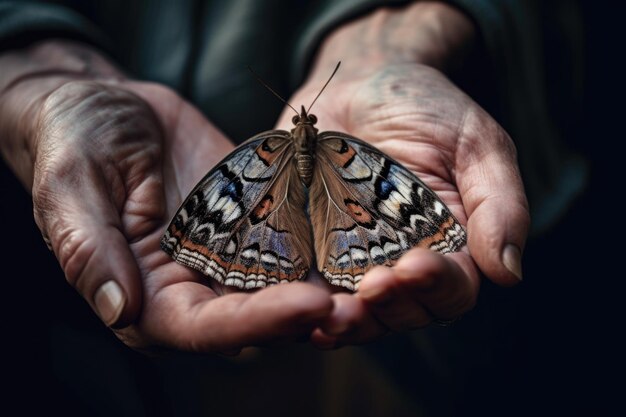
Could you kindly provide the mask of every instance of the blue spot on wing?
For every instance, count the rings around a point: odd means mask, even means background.
[[[233,181],[228,184],[222,189],[222,193],[221,193],[223,196],[228,195],[231,199],[235,200],[240,196],[241,190],[241,184],[238,182]]]
[[[379,177],[379,178],[376,185],[376,193],[379,198],[383,199],[387,199],[391,193],[391,192],[396,190],[396,187],[390,182],[386,180],[381,177]]]

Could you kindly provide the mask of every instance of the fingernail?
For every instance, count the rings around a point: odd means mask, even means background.
[[[125,294],[119,285],[115,281],[111,280],[104,283],[96,292],[94,297],[94,301],[98,315],[107,326],[114,324],[119,318],[123,310],[126,300]]]
[[[506,268],[513,274],[521,281],[522,279],[521,250],[518,247],[512,244],[507,244],[504,248],[502,254],[502,261]]]

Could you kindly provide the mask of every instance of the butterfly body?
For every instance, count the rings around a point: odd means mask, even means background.
[[[458,251],[466,242],[466,232],[446,206],[416,175],[368,143],[341,132],[319,132],[314,126],[318,119],[303,108],[292,120],[295,126],[291,131],[275,130],[264,132],[243,143],[207,174],[190,193],[172,220],[161,242],[161,247],[179,263],[198,270],[224,284],[244,289],[253,289],[303,279],[317,257],[317,268],[331,284],[356,290],[364,274],[375,265],[393,265],[402,254],[416,246],[428,248],[443,253]]]
[[[294,157],[297,165],[297,171],[303,184],[307,187],[311,186],[311,182],[313,175],[313,171],[315,159],[315,148],[317,141],[318,128],[313,127],[317,120],[316,115],[308,115],[303,105],[300,113],[302,114],[294,116],[292,120],[295,125],[291,132],[295,148],[295,153]]]

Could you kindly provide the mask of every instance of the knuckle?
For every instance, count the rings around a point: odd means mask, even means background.
[[[81,81],[69,81],[61,85],[48,94],[43,100],[41,104],[39,116],[40,120],[40,127],[44,128],[44,129],[54,123],[59,114],[63,114],[68,109],[74,106],[78,97],[75,91],[77,90],[76,85],[83,82]]]
[[[508,159],[517,160],[517,150],[514,142],[508,134],[488,113],[478,106],[473,106],[467,110],[462,123],[459,129],[459,139],[457,143],[456,153],[459,161],[468,161],[465,163],[473,163],[481,160],[493,153],[505,154]]]
[[[102,95],[103,87],[96,82],[92,81],[70,81],[60,86],[47,96],[43,102],[39,116],[39,132],[40,140],[44,140],[53,138],[57,141],[73,137],[68,134],[74,129],[84,124],[85,118],[85,103],[89,102],[90,98]]]
[[[43,236],[47,246],[59,256],[61,248],[70,247],[75,240],[74,234],[66,232],[68,215],[67,204],[68,190],[79,190],[81,183],[85,180],[83,175],[78,174],[78,159],[69,155],[59,159],[51,158],[44,164],[40,159],[36,164],[32,189],[33,213],[34,219]],[[64,248],[63,257],[69,251]],[[65,234],[69,237],[64,238]],[[67,242],[63,243],[66,238]]]
[[[41,156],[35,166],[35,172],[33,184],[33,198],[37,201],[43,201],[51,199],[57,189],[62,185],[71,187],[81,180],[81,175],[78,174],[85,163],[85,157],[79,155],[72,151],[60,154],[53,151]]]
[[[437,271],[424,271],[414,278],[413,286],[420,289],[422,291],[429,291],[433,290],[437,288],[440,281],[439,280],[440,276],[438,274],[441,272]]]
[[[110,84],[94,81],[72,81],[62,85],[50,94],[43,103],[39,118],[39,142],[49,143],[54,147],[64,144],[80,145],[87,144],[85,149],[94,151],[93,155],[100,155],[111,144],[123,144],[131,140],[143,140],[158,131],[158,124],[149,104],[128,89],[116,84]]]
[[[102,87],[102,85],[95,81],[83,80],[72,80],[65,83],[58,87],[49,95],[44,103],[46,110],[52,110],[56,108],[60,105],[64,105],[71,106],[75,100],[81,100],[92,95],[98,94]]]
[[[77,190],[85,179],[85,176],[80,174],[83,170],[81,168],[85,162],[73,152],[69,152],[59,156],[51,155],[43,156],[36,161],[32,188],[33,208],[35,220],[43,233],[48,232],[49,222],[57,216],[57,210],[63,206],[63,196],[67,194],[67,190]]]
[[[56,243],[56,251],[59,262],[65,273],[67,281],[74,287],[80,291],[84,288],[86,276],[86,270],[91,260],[96,252],[97,246],[95,240],[90,237],[87,231],[81,230],[59,230],[54,234],[57,239],[52,241]]]
[[[472,228],[478,230],[478,233],[468,233],[468,240],[477,240],[481,243],[481,247],[490,249],[496,253],[500,246],[503,238],[502,233],[501,224],[498,222],[489,222],[489,218],[477,220],[481,220],[481,224]],[[474,224],[470,225],[474,227]]]

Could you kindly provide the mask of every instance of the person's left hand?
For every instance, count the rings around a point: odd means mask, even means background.
[[[467,229],[468,245],[459,252],[446,255],[423,249],[413,249],[400,258],[393,268],[377,266],[366,273],[355,295],[339,292],[334,295],[334,310],[324,325],[312,332],[312,342],[322,349],[371,340],[390,331],[400,331],[423,327],[435,321],[455,320],[474,306],[480,283],[478,266],[488,278],[501,285],[513,285],[521,280],[521,256],[529,223],[527,203],[517,165],[515,147],[506,132],[477,104],[454,85],[440,72],[428,66],[413,64],[384,65],[373,72],[341,69],[311,111],[319,120],[317,126],[320,132],[331,130],[344,132],[373,144],[415,173],[434,190]],[[323,84],[323,75],[315,75],[288,101],[297,108],[311,104]],[[293,110],[286,108],[278,123],[278,128],[289,129]],[[332,66],[318,72],[330,74]]]

